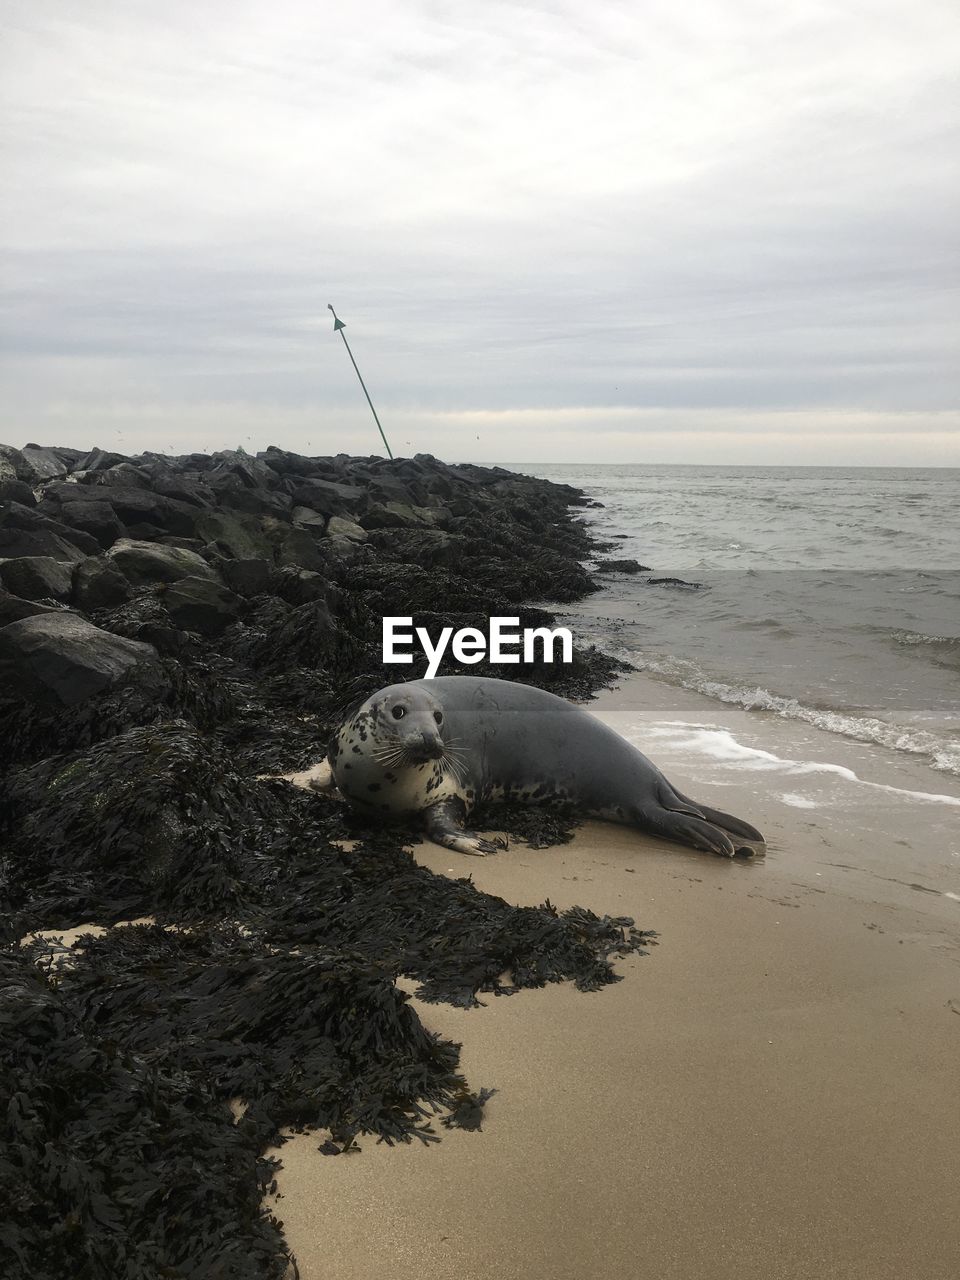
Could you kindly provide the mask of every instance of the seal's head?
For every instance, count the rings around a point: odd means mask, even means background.
[[[444,719],[442,705],[423,685],[396,684],[381,690],[364,703],[356,718],[359,725],[366,721],[366,727],[377,746],[390,748],[398,754],[398,764],[414,764],[443,759],[446,751],[442,735]]]

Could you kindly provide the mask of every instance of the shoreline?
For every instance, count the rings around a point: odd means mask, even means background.
[[[907,1275],[946,1280],[960,1267],[960,1231],[948,1190],[960,1180],[960,1122],[953,1105],[960,1032],[960,902],[947,898],[946,879],[929,884],[889,873],[917,851],[933,877],[939,837],[956,820],[951,806],[919,832],[916,817],[936,806],[894,799],[871,828],[837,804],[811,811],[780,802],[766,773],[707,778],[702,754],[675,746],[657,761],[695,795],[724,794],[726,805],[758,822],[772,840],[766,859],[727,862],[607,824],[587,822],[570,845],[540,851],[517,845],[502,855],[468,861],[426,843],[412,849],[417,861],[441,874],[471,875],[478,887],[522,904],[579,905],[629,915],[661,936],[649,955],[615,961],[624,981],[587,995],[564,983],[502,999],[486,995],[480,1010],[415,1003],[427,1027],[463,1044],[461,1065],[475,1085],[496,1088],[480,1134],[447,1132],[439,1145],[388,1148],[361,1138],[361,1155],[332,1160],[317,1154],[317,1135],[296,1136],[280,1149],[279,1200],[268,1205],[281,1218],[304,1279],[363,1280],[384,1273],[396,1280],[499,1280],[519,1275],[574,1280],[593,1272],[621,1280],[643,1273],[666,1277],[882,1280]],[[588,708],[624,732],[669,718],[716,724],[716,706],[633,673]],[[731,734],[785,748],[792,726],[723,709]],[[814,742],[820,754],[845,744]],[[888,760],[886,778],[904,766]]]
[[[173,1176],[183,1203],[176,1248],[220,1234],[253,1278],[283,1263],[283,1241],[255,1208],[273,1173],[256,1155],[284,1123],[338,1122],[334,1152],[364,1125],[401,1139],[417,1127],[416,1099],[431,1095],[452,1111],[465,1074],[469,1089],[495,1088],[479,1135],[453,1127],[439,1144],[385,1146],[360,1133],[361,1155],[320,1157],[321,1128],[281,1145],[276,1213],[303,1275],[481,1280],[522,1275],[579,1279],[600,1264],[612,1280],[652,1268],[660,1275],[819,1277],[842,1261],[846,1278],[915,1273],[913,1249],[934,1280],[960,1260],[953,1224],[938,1216],[937,1197],[960,1173],[956,1127],[945,1121],[960,1025],[954,785],[924,799],[919,767],[776,718],[748,713],[633,673],[586,705],[646,751],[686,792],[755,821],[769,838],[767,859],[729,862],[606,824],[586,823],[569,845],[469,859],[424,842],[404,856],[393,833],[364,828],[354,849],[337,808],[267,777],[312,766],[338,700],[381,673],[373,623],[381,612],[475,621],[473,610],[553,617],[526,602],[540,591],[568,604],[592,585],[582,561],[597,540],[572,517],[584,495],[543,482],[418,460],[305,459],[279,451],[167,459],[37,449],[15,452],[1,600],[15,705],[5,709],[10,770],[0,792],[15,851],[13,904],[49,938],[56,924],[155,918],[158,928],[108,930],[55,979],[14,944],[3,952],[15,1008],[38,1011],[45,1029],[6,1046],[24,1088],[73,1095],[77,1043],[107,1078],[115,1043],[132,1045],[128,1075],[105,1084],[93,1158],[82,1130],[64,1152],[112,1189],[136,1185],[128,1128],[179,1125],[149,1166],[158,1183]],[[614,960],[621,981],[586,995],[573,986],[593,962],[569,946],[583,926],[535,909],[545,902],[632,918],[661,937],[651,954]],[[565,981],[468,1008],[397,998],[424,983],[454,1002],[519,958],[526,971],[544,963]],[[16,1188],[31,1246],[60,1223],[36,1133],[23,1142],[25,1176]],[[570,671],[468,668],[466,673],[519,677],[579,699],[597,689],[619,664],[582,649]],[[126,674],[104,688],[82,645],[66,655],[71,673],[35,667],[23,637],[72,634],[121,658]],[[88,1214],[80,1230],[125,1265],[167,1228],[110,1190],[125,1227],[108,1238]],[[183,1185],[177,1149],[199,1153],[191,1177],[221,1197],[215,1211]],[[82,991],[90,981],[109,993],[110,1008],[91,1020]],[[243,1080],[254,1101],[235,1127],[224,1117]],[[218,1162],[228,1151],[245,1181],[245,1204]],[[76,705],[55,703],[82,676],[90,681]],[[598,925],[584,949],[602,957],[608,937]],[[432,1046],[423,1028],[464,1046]],[[447,613],[433,613],[439,580]]]

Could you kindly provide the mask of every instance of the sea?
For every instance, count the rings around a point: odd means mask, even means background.
[[[510,464],[512,470],[576,486],[596,503],[581,514],[595,535],[616,544],[607,557],[639,560],[649,572],[598,576],[601,588],[567,616],[578,641],[611,651],[660,681],[751,712],[798,722],[911,759],[935,777],[960,776],[960,469],[549,464]],[[655,585],[655,578],[674,578],[679,582]]]

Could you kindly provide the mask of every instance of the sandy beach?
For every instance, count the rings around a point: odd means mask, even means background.
[[[686,792],[754,820],[769,838],[765,860],[727,862],[601,823],[587,823],[571,845],[536,852],[521,845],[485,860],[461,858],[428,843],[414,849],[419,862],[521,904],[578,905],[629,916],[661,936],[651,954],[617,962],[623,981],[591,995],[564,984],[487,1001],[479,1010],[420,1004],[425,1024],[462,1044],[462,1066],[473,1087],[496,1087],[481,1133],[445,1132],[439,1145],[387,1147],[367,1138],[359,1155],[320,1156],[316,1133],[284,1144],[276,1211],[306,1279],[467,1280],[716,1277],[952,1280],[960,1271],[958,1054],[960,1050],[960,786],[922,766],[809,727],[724,707],[636,675],[589,707],[647,751]]]

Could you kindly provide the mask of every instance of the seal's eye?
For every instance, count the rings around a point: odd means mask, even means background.
[[[392,714],[394,718],[398,720],[402,719],[405,714],[405,707],[397,705],[392,708]]]
[[[439,711],[435,711],[433,714],[433,718],[438,725],[442,724],[443,718],[443,714]]]

